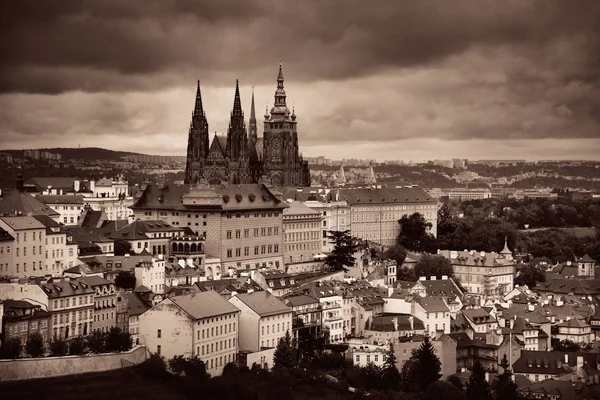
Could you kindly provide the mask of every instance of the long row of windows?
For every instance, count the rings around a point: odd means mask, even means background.
[[[308,232],[304,231],[306,232],[294,232],[286,233],[285,236],[285,241],[288,242],[295,241],[310,240],[319,239],[320,233],[320,231],[312,231]]]
[[[279,323],[270,325],[263,325],[261,328],[261,335],[265,335],[265,327],[266,329],[266,334],[268,335],[272,333],[279,333],[284,332],[285,327],[285,323],[281,322],[283,323]],[[287,325],[287,330],[290,330],[290,323],[288,320]]]
[[[259,255],[279,253],[279,244],[274,244],[272,245],[268,245],[254,246],[254,250],[253,255]],[[226,254],[226,258],[233,258],[234,249],[227,249]],[[242,248],[235,248],[235,257],[242,257]],[[243,252],[244,256],[250,256],[250,247],[248,246],[243,248]]]
[[[77,306],[77,302],[79,306],[86,305],[94,303],[93,295],[85,295],[76,297],[57,300],[53,300],[53,310]]]
[[[252,233],[253,233],[252,237],[256,237],[279,236],[279,226],[271,227],[254,228]],[[242,239],[242,229],[238,229],[234,231],[232,230],[226,230],[226,239]],[[246,239],[251,237],[250,232],[251,232],[249,228],[243,229],[243,238]]]
[[[42,232],[40,231],[37,232],[35,231],[32,232],[32,240],[35,241],[42,241]],[[25,243],[27,240],[27,232],[23,232],[22,238]],[[21,235],[18,231],[17,233],[17,244],[19,244],[20,243]],[[37,239],[36,237],[37,235]]]
[[[236,330],[236,322],[227,324],[223,324],[219,326],[203,329],[197,331],[197,340],[204,339],[208,339],[217,335],[221,335],[237,331]]]
[[[199,355],[211,354],[217,351],[230,350],[235,350],[236,346],[236,337],[225,340],[218,341],[210,344],[199,346],[197,350],[200,350]]]
[[[53,323],[54,325],[66,323],[73,322],[90,319],[93,317],[95,321],[95,316],[92,309],[86,309],[77,311],[61,313],[53,313]]]

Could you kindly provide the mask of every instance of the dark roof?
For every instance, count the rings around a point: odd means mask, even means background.
[[[36,280],[46,294],[50,299],[57,298],[66,297],[83,294],[93,294],[94,290],[87,284],[76,279],[64,280],[57,280],[50,278],[47,283],[42,283],[41,278],[36,278]]]
[[[161,220],[155,220],[145,221],[137,220],[110,234],[109,237],[116,240],[118,239],[131,240],[149,239],[150,237],[147,233],[160,232],[182,231],[184,229],[174,227],[167,223]]]
[[[575,382],[560,380],[548,379],[540,382],[531,383],[531,384],[524,387],[519,386],[519,392],[525,394],[538,394],[543,396],[542,399],[546,399],[551,398],[545,395],[557,395],[560,400],[573,400],[596,399],[600,398],[600,386],[596,385],[587,385],[582,382]],[[536,397],[527,397],[531,399]]]
[[[434,203],[438,201],[433,198],[421,188],[413,187],[406,187],[402,188],[374,188],[352,189],[339,189],[340,198],[344,199],[351,205],[376,204],[413,203],[417,203],[430,202]]]
[[[464,309],[461,311],[466,318],[474,323],[479,324],[485,324],[490,323],[497,322],[496,319],[491,316],[485,309],[481,308],[474,308],[472,309]]]
[[[0,242],[10,241],[14,241],[14,238],[6,231],[0,227]]]
[[[205,292],[199,292],[181,296],[169,297],[170,300],[193,318],[197,320],[209,317],[239,312],[239,309],[219,295],[216,291],[207,291]]]
[[[285,203],[276,198],[264,184],[217,185],[200,185],[148,185],[138,200],[131,208],[136,209],[158,209],[188,211],[207,209],[227,211],[248,210],[282,210],[288,207]]]
[[[457,344],[457,348],[477,347],[482,348],[494,349],[498,349],[499,346],[493,344],[489,344],[482,340],[481,335],[473,335],[473,340],[466,332],[455,332],[457,333],[452,333],[448,335],[455,340]]]
[[[374,316],[372,319],[371,325],[369,330],[383,332],[392,332],[396,331],[394,323],[395,318],[397,321],[398,327],[397,331],[407,331],[411,330],[410,319],[412,316],[413,320],[413,330],[424,330],[425,328],[423,322],[419,319],[408,314],[387,314],[389,315]]]
[[[285,298],[284,297],[284,302],[290,306],[293,307],[297,307],[306,305],[311,304],[318,304],[319,300],[311,296],[305,295],[292,295],[294,296],[289,296]]]
[[[450,296],[461,297],[463,294],[457,286],[452,279],[447,279],[441,280],[435,279],[437,280],[423,280],[417,282],[424,286],[426,290],[427,296],[443,296],[447,297]]]
[[[46,204],[27,193],[16,190],[12,190],[0,200],[0,216],[12,216],[21,215],[25,216],[30,215],[48,215],[54,217],[61,215],[46,205]]]
[[[569,371],[567,367],[575,367],[577,363],[577,357],[583,357],[584,362],[591,366],[595,367],[600,360],[600,354],[596,353],[545,351],[536,351],[522,350],[520,358],[513,363],[513,369],[515,373],[532,374],[559,375]],[[568,355],[568,362],[565,364],[565,355]]]
[[[600,294],[600,280],[596,279],[585,279],[563,278],[552,278],[547,280],[544,282],[539,282],[533,290],[536,291],[550,292],[558,294],[567,294],[571,293],[575,295],[589,295]]]
[[[83,218],[80,224],[81,227],[93,228],[97,228],[101,226],[102,222],[101,220],[104,215],[104,213],[102,210],[98,211],[90,209],[86,209],[84,212]]]
[[[42,306],[38,305],[37,305],[25,300],[18,300],[6,299],[5,301],[4,299],[4,304],[5,310],[10,308],[15,309],[25,309],[38,308]]]
[[[149,309],[149,307],[145,303],[136,293],[131,292],[127,292],[120,295],[127,300],[128,310],[129,315],[132,316],[140,315]]]
[[[437,296],[438,297],[421,297],[416,300],[422,306],[425,311],[430,312],[448,312],[449,310],[448,306],[445,303],[441,297]]]
[[[37,195],[35,198],[46,204],[83,204],[85,198],[81,195]]]
[[[582,258],[577,261],[586,262],[595,263],[595,260],[591,258],[588,254],[585,254]]]
[[[49,186],[53,189],[74,190],[74,181],[78,179],[74,177],[30,177],[23,185],[31,187],[31,186],[35,187],[36,191],[42,191],[47,190]]]

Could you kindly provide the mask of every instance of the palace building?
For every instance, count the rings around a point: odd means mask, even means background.
[[[267,183],[273,186],[310,186],[310,173],[307,163],[299,152],[296,114],[287,107],[282,69],[280,63],[273,108],[264,114],[264,137],[258,137],[254,98],[252,93],[251,112],[247,129],[242,109],[238,82],[236,81],[234,103],[226,136],[216,134],[209,145],[209,128],[201,97],[200,83],[198,82],[195,104],[189,132],[185,179],[186,184],[206,183],[213,184],[232,183],[230,184]]]

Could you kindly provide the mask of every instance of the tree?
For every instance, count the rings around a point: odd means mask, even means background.
[[[118,288],[127,289],[131,289],[131,290],[135,289],[136,285],[136,279],[134,275],[128,272],[124,271],[120,271],[116,277],[115,278],[115,284]]]
[[[390,259],[396,261],[398,268],[402,265],[407,255],[407,252],[405,248],[400,245],[396,244],[388,248],[385,252],[385,258]]]
[[[434,255],[425,254],[421,258],[415,265],[414,272],[417,277],[423,276],[427,277],[436,276],[439,280],[443,275],[452,278],[454,275],[454,271],[450,260],[443,256],[439,255]]]
[[[131,336],[128,332],[124,332],[118,327],[112,327],[106,336],[106,350],[109,352],[116,352],[127,351],[131,349],[133,342]]]
[[[552,343],[551,343],[553,351],[568,352],[579,352],[580,350],[580,346],[576,343],[572,341],[567,339],[563,340],[558,340],[552,339]]]
[[[413,282],[417,281],[417,277],[414,270],[405,266],[401,267],[397,267],[397,280],[400,281],[404,281]]]
[[[492,400],[489,383],[485,380],[485,371],[482,365],[479,361],[475,361],[471,375],[467,384],[466,395],[467,400]]]
[[[521,285],[526,285],[530,288],[535,287],[538,282],[545,282],[546,278],[544,269],[542,267],[531,264],[528,264],[521,268],[519,275],[515,279],[515,283]]]
[[[69,346],[69,355],[80,355],[85,354],[86,346],[85,340],[82,337],[78,336],[79,337],[75,337],[70,341]]]
[[[106,335],[99,330],[95,330],[87,337],[86,342],[88,348],[92,353],[97,354],[106,352]]]
[[[414,349],[410,358],[403,367],[401,375],[403,382],[404,389],[407,391],[419,392],[426,391],[432,383],[438,381],[441,376],[441,363],[435,352],[432,344],[428,336],[425,336],[424,341],[418,349]]]
[[[447,378],[447,380],[448,382],[460,390],[462,390],[464,389],[464,385],[462,379],[461,381],[460,377],[455,374],[451,375]]]
[[[37,358],[43,355],[45,351],[44,345],[43,338],[39,332],[34,332],[30,334],[26,344],[26,351],[32,358]]]
[[[512,372],[506,355],[505,353],[499,365],[503,370],[502,374],[498,375],[491,385],[494,395],[494,400],[517,400],[518,398],[517,387],[516,383],[512,381]]]
[[[274,355],[273,362],[273,369],[293,369],[296,365],[296,356],[295,351],[292,344],[291,336],[289,330],[287,330],[285,336],[279,339]]]
[[[13,337],[6,340],[2,343],[2,347],[0,349],[0,358],[5,359],[14,359],[19,358],[22,350],[22,345],[19,337]]]
[[[424,218],[420,213],[415,213],[410,216],[403,216],[398,222],[401,227],[396,243],[407,249],[418,252],[431,251],[435,251],[436,244],[435,239],[429,231],[433,225]]]
[[[177,375],[184,375],[187,377],[197,380],[205,380],[211,377],[206,371],[206,367],[204,362],[197,356],[187,358],[182,355],[178,355],[169,360],[168,364],[170,369]]]
[[[381,387],[385,389],[394,390],[398,390],[400,387],[400,382],[401,378],[400,373],[396,367],[397,359],[395,355],[394,347],[391,342],[387,351],[386,352],[386,356],[384,364],[381,370]]]
[[[328,238],[330,243],[334,245],[332,252],[327,256],[326,263],[329,266],[335,271],[344,270],[355,265],[355,259],[354,254],[358,248],[355,238],[351,237],[349,229],[344,231],[328,231]]]
[[[51,356],[56,357],[64,356],[67,355],[68,351],[68,347],[66,341],[63,339],[58,337],[54,337],[50,344],[50,350]]]
[[[114,252],[115,256],[123,256],[126,254],[132,254],[133,250],[132,249],[131,243],[125,240],[121,239],[116,239],[114,243]]]

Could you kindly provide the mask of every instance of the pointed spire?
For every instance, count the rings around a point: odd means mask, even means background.
[[[284,76],[283,78],[282,67],[282,63],[280,58],[279,66],[279,70],[277,79],[278,83],[278,88],[283,88]]]
[[[236,86],[234,100],[233,111],[233,115],[242,115],[242,109],[240,96],[239,87],[239,80],[236,79]]]
[[[252,91],[251,106],[250,121],[256,121],[255,112],[255,108],[254,91],[254,87],[252,87]]]
[[[257,138],[257,126],[255,108],[254,91],[254,87],[252,87],[251,109],[250,117],[249,121],[248,128],[249,137],[255,139]]]
[[[508,247],[508,242],[507,244],[508,238],[508,236],[505,236],[505,240],[504,247],[500,254],[505,254],[512,253]]]
[[[342,185],[346,184],[346,180],[343,160],[341,163],[339,175],[338,182],[341,186]]]
[[[371,184],[375,184],[376,182],[376,178],[373,167],[373,163],[371,160],[369,163],[368,179],[368,183]]]
[[[200,83],[198,79],[197,84],[197,88],[195,104],[193,115],[195,116],[199,116],[204,115],[204,113],[201,94]]]

